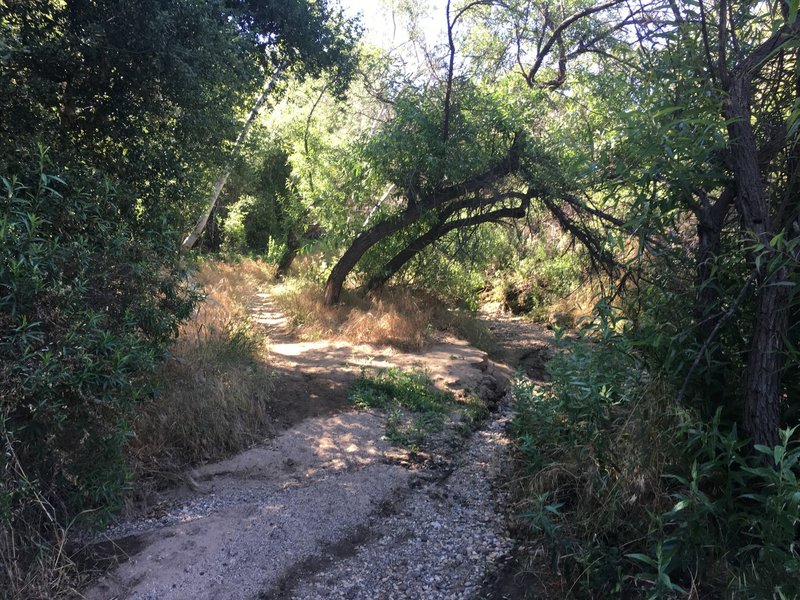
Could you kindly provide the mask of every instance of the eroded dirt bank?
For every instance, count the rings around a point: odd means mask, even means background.
[[[163,494],[161,514],[116,525],[105,534],[106,543],[118,543],[123,561],[86,591],[87,599],[168,599],[341,598],[472,598],[513,547],[505,523],[508,498],[503,485],[511,465],[505,428],[512,414],[505,392],[512,368],[491,362],[484,353],[452,338],[419,353],[402,353],[392,349],[342,343],[294,341],[268,296],[257,310],[257,320],[270,329],[272,359],[277,371],[275,394],[278,409],[284,409],[285,431],[269,442],[221,462],[197,469],[186,475],[187,486]],[[437,385],[460,394],[479,394],[494,410],[475,433],[446,435],[424,453],[393,448],[383,439],[385,416],[374,411],[351,411],[346,400],[348,387],[364,367],[425,368]],[[509,360],[536,373],[547,351],[549,333],[526,322],[500,319],[490,323],[500,341],[510,347]]]

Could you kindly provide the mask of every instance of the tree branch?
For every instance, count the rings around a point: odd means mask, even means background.
[[[549,54],[553,47],[559,40],[563,32],[573,24],[581,19],[621,3],[625,0],[611,0],[601,4],[578,11],[565,19],[557,26],[549,38],[544,44],[538,54],[535,62],[528,74],[526,78],[528,85],[532,87],[534,84],[536,75],[541,67],[544,60]]]

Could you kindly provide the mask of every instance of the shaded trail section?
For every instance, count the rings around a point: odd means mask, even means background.
[[[505,430],[512,416],[507,386],[512,370],[459,340],[449,339],[418,353],[404,353],[390,348],[334,342],[298,342],[272,299],[264,294],[253,308],[254,319],[269,331],[270,361],[276,369],[274,410],[285,430],[275,438],[227,460],[194,469],[186,478],[194,485],[164,493],[164,514],[116,524],[100,540],[128,551],[121,562],[84,593],[91,600],[123,599],[160,600],[334,598],[360,599],[395,598],[465,599],[474,597],[484,581],[504,563],[514,544],[507,530],[508,494],[504,485],[510,471],[509,440]],[[479,393],[495,409],[474,433],[443,437],[433,448],[415,452],[389,445],[384,438],[385,416],[375,411],[352,411],[347,401],[348,388],[364,367],[424,368],[438,387],[463,395]],[[518,365],[529,359],[533,343],[545,356],[549,332],[528,323],[496,319],[489,323],[502,343],[529,331],[524,350],[509,343],[509,359]]]

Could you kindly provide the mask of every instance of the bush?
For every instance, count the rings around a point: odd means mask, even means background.
[[[670,400],[675,391],[648,372],[634,339],[622,324],[608,322],[557,355],[549,365],[552,385],[540,388],[520,380],[515,389],[518,412],[513,428],[521,469],[518,488],[524,509],[522,517],[532,535],[547,542],[553,567],[557,567],[571,596],[601,598],[612,595],[655,598],[688,597],[789,598],[800,595],[800,562],[796,545],[800,522],[800,448],[793,438],[795,430],[784,430],[781,444],[773,448],[756,446],[754,454],[732,424],[725,424],[721,408],[709,422]]]
[[[656,382],[643,382],[634,357],[620,345],[599,346],[588,340],[581,340],[568,351],[564,348],[548,365],[553,384],[548,387],[538,387],[528,382],[518,381],[514,390],[518,414],[513,424],[521,471],[518,488],[524,510],[522,517],[532,535],[543,538],[549,547],[550,563],[565,578],[566,588],[578,595],[599,598],[621,591],[624,581],[624,553],[628,544],[647,535],[650,511],[666,508],[668,500],[661,475],[670,450],[668,442],[669,419],[658,406],[648,401],[648,394],[659,390]]]
[[[124,457],[133,405],[149,392],[144,375],[152,370],[177,332],[179,322],[189,316],[196,297],[182,285],[175,247],[176,236],[160,223],[157,231],[120,212],[113,189],[90,176],[62,178],[47,174],[47,159],[43,152],[37,169],[22,177],[3,177],[0,222],[0,436],[5,449],[0,467],[0,517],[5,545],[11,532],[25,531],[26,523],[65,523],[68,516],[81,513],[100,523],[121,506],[128,479]],[[46,519],[40,518],[45,506],[53,509]]]
[[[671,577],[680,581],[698,580],[701,590],[726,589],[728,594],[737,598],[800,598],[800,552],[797,547],[800,519],[800,444],[791,440],[796,428],[781,431],[781,444],[771,449],[757,445],[752,453],[747,440],[739,437],[735,427],[725,428],[720,421],[722,412],[718,411],[710,423],[694,422],[683,424],[678,430],[678,438],[686,447],[686,462],[682,470],[666,476],[678,485],[672,494],[674,506],[660,517],[657,544],[647,556],[636,556],[647,568],[638,578],[655,581],[655,590],[666,590]],[[653,568],[664,575],[654,577]],[[682,591],[673,583],[673,590]]]

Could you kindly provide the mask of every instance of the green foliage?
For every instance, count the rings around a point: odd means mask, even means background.
[[[181,285],[181,273],[175,266],[174,235],[163,229],[155,231],[133,226],[122,218],[113,190],[100,184],[79,189],[63,179],[47,175],[44,156],[39,170],[22,179],[2,178],[3,202],[0,226],[0,319],[4,333],[0,343],[3,371],[0,399],[0,426],[6,443],[11,444],[33,483],[57,506],[63,502],[69,514],[91,509],[99,520],[121,504],[126,482],[123,450],[128,436],[126,423],[133,405],[147,390],[141,375],[152,369],[176,333],[179,322],[189,316],[195,297]],[[20,508],[10,465],[4,467],[4,505]]]
[[[548,231],[550,224],[545,220],[539,225],[538,232],[529,239],[517,242],[517,249],[510,240],[506,242],[504,250],[492,264],[490,269],[497,275],[492,283],[494,297],[514,313],[526,313],[539,320],[547,320],[553,306],[574,292],[585,276],[587,270],[581,248],[570,248],[570,241],[564,233]]]
[[[451,114],[451,134],[446,142],[441,138],[444,87],[414,89],[410,87],[402,91],[394,101],[395,116],[368,140],[364,149],[365,158],[383,181],[390,182],[411,193],[422,196],[441,186],[443,181],[455,183],[481,171],[504,153],[519,130],[518,116],[504,107],[504,98],[468,81],[457,81],[455,93],[459,99]]]
[[[518,412],[513,427],[525,474],[521,481],[530,533],[548,540],[552,567],[558,567],[573,595],[594,598],[617,594],[657,598],[684,597],[693,588],[701,595],[723,589],[734,598],[795,597],[800,587],[796,538],[800,515],[800,450],[792,429],[782,432],[781,444],[774,448],[756,447],[756,454],[725,419],[721,408],[709,422],[682,407],[666,408],[674,388],[663,386],[650,370],[641,339],[634,335],[629,322],[611,319],[607,316],[583,334],[587,336],[556,356],[549,365],[552,383],[542,388],[520,381],[515,388]]]
[[[424,413],[443,413],[453,401],[452,395],[436,389],[433,384],[425,373],[417,370],[408,372],[395,368],[390,368],[378,372],[374,377],[363,375],[356,381],[351,392],[351,399],[357,407],[364,409],[369,408],[387,409],[392,405],[397,405],[413,412]]]
[[[364,374],[356,381],[350,393],[350,399],[360,409],[375,408],[387,412],[386,438],[394,443],[414,449],[418,449],[424,445],[430,434],[444,429],[445,415],[454,408],[454,399],[452,394],[437,390],[424,372],[415,370],[408,372],[393,368],[380,371],[371,377]],[[410,420],[404,415],[405,410],[413,415]]]
[[[664,575],[687,580],[688,576],[699,576],[702,583],[716,576],[735,598],[791,598],[800,595],[800,556],[796,547],[798,526],[800,522],[800,444],[793,438],[796,428],[781,431],[781,443],[773,448],[756,446],[755,453],[750,452],[748,442],[737,434],[736,428],[724,427],[720,410],[710,422],[689,422],[679,428],[678,435],[686,449],[686,468],[667,476],[678,485],[672,496],[675,503],[661,518],[658,542],[662,556],[659,560]],[[645,572],[639,578],[650,579],[652,574]]]
[[[260,255],[270,253],[276,263],[280,258],[279,247],[285,246],[288,237],[301,235],[303,208],[291,180],[292,170],[288,162],[288,154],[284,146],[285,142],[270,135],[261,127],[256,127],[237,167],[232,174],[220,203],[221,227],[221,249],[226,252],[252,253]]]
[[[126,453],[139,402],[151,393],[149,379],[195,306],[196,292],[188,288],[177,249],[181,235],[196,218],[241,126],[241,115],[270,75],[305,77],[329,73],[333,92],[341,96],[352,73],[357,27],[324,1],[175,0],[64,2],[60,0],[35,0],[0,3],[0,252],[0,445],[0,588],[14,596],[56,597],[60,590],[46,581],[31,581],[49,544],[57,542],[65,524],[78,514],[101,524],[120,506],[129,484]],[[274,228],[265,237],[261,225],[271,223],[285,235],[287,199],[285,155],[258,164],[261,189],[270,188],[242,217],[244,243],[266,249],[266,240],[279,238]],[[236,362],[253,353],[246,331],[225,331],[229,343],[217,358]]]

